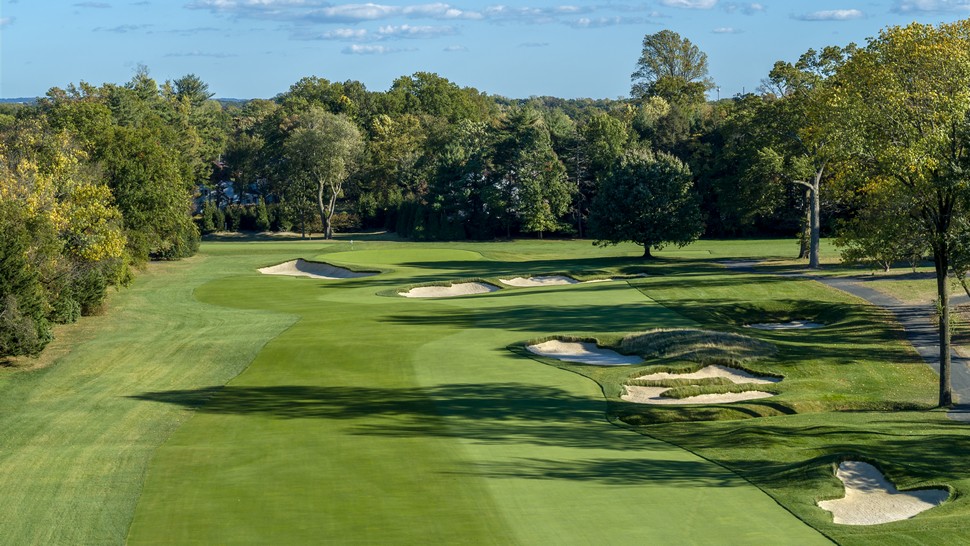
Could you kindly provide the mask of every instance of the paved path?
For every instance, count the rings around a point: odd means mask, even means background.
[[[939,340],[935,304],[907,304],[893,297],[866,286],[866,279],[858,277],[845,277],[835,278],[805,274],[784,274],[784,276],[814,280],[858,297],[872,304],[891,311],[903,328],[908,340],[927,364],[939,374]],[[951,384],[956,404],[948,414],[951,419],[970,422],[970,360],[961,357],[951,350]],[[754,268],[755,262],[729,261],[721,264],[731,269],[755,273],[765,273]],[[951,304],[963,303],[970,300],[963,294],[953,294]]]

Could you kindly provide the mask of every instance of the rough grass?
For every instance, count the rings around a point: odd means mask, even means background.
[[[619,346],[627,354],[638,354],[648,358],[673,358],[705,363],[739,363],[772,355],[777,351],[771,343],[738,334],[697,329],[656,329],[651,331],[628,334],[621,339]]]
[[[191,295],[196,287],[233,270],[233,263],[199,257],[181,262],[154,264],[140,273],[132,288],[111,295],[104,316],[83,318],[78,325],[57,329],[57,338],[38,361],[19,362],[21,369],[0,369],[0,507],[0,543],[9,544],[124,544],[147,467],[156,450],[193,412],[178,406],[142,403],[130,397],[148,390],[192,389],[227,382],[249,363],[265,342],[293,323],[292,315],[261,312],[242,314],[197,302]]]

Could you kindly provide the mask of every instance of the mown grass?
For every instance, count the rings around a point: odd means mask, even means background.
[[[300,315],[300,321],[265,347],[250,368],[224,388],[145,392],[139,397],[146,402],[198,407],[198,413],[157,452],[128,542],[290,542],[420,543],[619,544],[713,542],[730,535],[735,543],[764,544],[794,537],[800,543],[819,542],[821,537],[734,475],[687,452],[609,425],[600,388],[581,377],[530,364],[503,349],[509,342],[562,328],[609,337],[630,324],[687,326],[693,323],[655,304],[623,282],[502,291],[480,296],[433,300],[379,297],[378,293],[410,285],[475,277],[490,279],[510,273],[600,269],[612,273],[639,262],[581,244],[536,242],[511,244],[415,245],[381,243],[315,257],[320,260],[371,265],[389,271],[384,275],[331,284],[300,279],[267,279],[256,275],[231,277],[205,285],[196,292],[202,300],[224,306],[286,311]]]
[[[792,241],[713,241],[657,253],[660,259],[644,264],[637,246],[600,249],[583,242],[529,241],[510,243],[424,244],[360,241],[206,243],[199,259],[163,265],[114,298],[109,313],[89,321],[43,370],[0,372],[0,488],[0,537],[13,543],[122,543],[220,543],[659,543],[806,544],[825,541],[813,528],[845,544],[970,542],[966,428],[931,410],[937,380],[906,345],[888,315],[813,282],[729,271],[713,262],[733,258],[785,258],[797,249]],[[778,397],[718,407],[648,408],[618,400],[623,384],[636,374],[687,369],[700,363],[666,356],[639,367],[539,366],[519,343],[563,333],[617,347],[626,333],[681,328],[745,335],[777,348],[776,353],[738,361],[752,373],[783,375]],[[874,461],[902,488],[946,484],[957,492],[951,501],[912,520],[868,528],[835,527],[814,501],[841,494],[832,466],[846,457]],[[623,282],[504,290],[474,297],[427,301],[377,296],[409,285],[561,272],[651,275]],[[376,277],[332,282],[259,276],[254,268],[299,257],[385,271]],[[823,322],[818,330],[753,331],[745,324],[793,320]]]
[[[21,361],[19,367],[0,370],[0,544],[123,544],[149,461],[157,449],[193,412],[178,406],[141,403],[131,397],[147,390],[189,389],[224,383],[241,371],[267,341],[292,324],[294,316],[260,311],[245,315],[196,301],[192,296],[195,287],[226,274],[233,262],[199,257],[177,263],[154,264],[141,273],[131,289],[111,294],[105,315],[83,319],[79,325],[61,328],[39,362]]]
[[[961,524],[970,514],[966,492],[970,486],[970,469],[963,454],[970,445],[970,429],[945,418],[944,412],[932,409],[937,378],[902,339],[901,331],[888,314],[851,297],[811,281],[731,271],[716,273],[700,265],[677,264],[662,278],[653,277],[633,282],[644,295],[694,322],[701,328],[751,336],[778,347],[775,355],[746,363],[749,371],[784,376],[783,382],[751,388],[780,393],[774,398],[717,407],[646,407],[617,400],[625,381],[651,371],[693,371],[694,367],[665,363],[662,351],[653,351],[655,365],[623,370],[553,364],[596,380],[611,401],[610,418],[641,432],[676,444],[726,466],[764,490],[794,514],[841,544],[912,544],[970,542],[970,532]],[[830,515],[816,506],[818,500],[841,497],[842,489],[833,471],[839,460],[855,459],[875,462],[901,489],[945,486],[955,492],[947,503],[910,520],[875,526],[845,526],[832,524]],[[747,323],[808,320],[825,324],[823,328],[807,330],[763,331],[744,328]],[[697,387],[679,387],[670,394],[683,396],[749,387],[704,383]]]

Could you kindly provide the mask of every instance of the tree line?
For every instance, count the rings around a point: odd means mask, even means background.
[[[947,273],[970,270],[966,169],[970,132],[970,22],[890,27],[863,45],[826,46],[773,66],[756,92],[713,100],[706,55],[687,39],[667,30],[645,36],[631,78],[631,96],[623,99],[504,98],[459,85],[427,71],[397,78],[387,91],[369,91],[361,82],[304,77],[274,99],[224,103],[214,100],[205,83],[193,74],[160,85],[142,68],[128,83],[56,87],[33,106],[0,106],[0,214],[6,236],[0,244],[0,355],[37,353],[50,337],[50,323],[69,322],[100,307],[108,287],[129,283],[133,269],[150,259],[178,259],[196,251],[200,233],[231,230],[322,232],[326,238],[343,229],[384,228],[415,240],[489,239],[522,236],[584,237],[606,245],[630,240],[642,245],[647,258],[652,248],[686,244],[700,236],[798,235],[809,268],[819,266],[818,243],[822,233],[835,234],[846,259],[883,266],[933,256],[945,316]]]

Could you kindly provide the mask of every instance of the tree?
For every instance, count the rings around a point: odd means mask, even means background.
[[[670,30],[664,30],[644,37],[642,53],[637,63],[637,70],[631,75],[632,83],[631,95],[636,98],[643,98],[651,96],[660,96],[669,101],[673,99],[687,99],[687,102],[697,102],[713,84],[708,77],[707,55],[689,40]]]
[[[325,229],[325,238],[329,239],[333,237],[332,219],[345,182],[351,171],[356,168],[362,150],[363,142],[359,129],[345,116],[332,114],[318,107],[312,107],[298,117],[296,129],[287,137],[284,145],[285,153],[294,176],[307,179],[316,185],[316,200],[320,217]]]
[[[602,182],[591,209],[590,223],[591,231],[600,246],[614,245],[628,240],[644,247],[643,258],[651,258],[651,248],[674,244],[682,247],[697,239],[704,230],[696,197],[692,192],[693,182],[689,168],[682,162],[669,154],[652,152],[642,149],[632,149],[611,169]]]
[[[175,259],[191,255],[198,249],[199,233],[190,216],[191,200],[191,183],[185,180],[182,158],[178,152],[163,144],[171,137],[165,135],[167,128],[163,126],[152,128],[115,127],[107,137],[105,145],[95,156],[105,179],[123,216],[129,251],[136,262],[150,259]]]
[[[12,201],[0,199],[0,227],[4,235],[0,239],[0,357],[24,355],[37,355],[52,338],[50,323],[47,319],[47,303],[44,293],[40,272],[30,259],[32,244],[37,230],[36,217],[32,219],[25,206]]]
[[[950,379],[950,321],[948,273],[955,257],[967,254],[968,237],[964,236],[963,219],[970,215],[970,178],[967,174],[970,163],[970,20],[936,26],[916,24],[885,29],[838,69],[835,103],[839,108],[838,117],[853,138],[845,142],[859,164],[870,169],[870,180],[856,190],[864,195],[872,189],[893,198],[896,206],[887,209],[890,214],[907,218],[899,224],[900,235],[916,231],[932,251],[936,274],[939,309],[940,367],[939,405],[948,406],[953,403]]]
[[[502,136],[496,147],[494,178],[501,199],[506,235],[510,237],[513,220],[519,220],[522,231],[538,233],[540,239],[543,232],[553,231],[560,226],[558,218],[566,212],[570,202],[571,188],[567,182],[565,168],[552,148],[551,137],[542,117],[535,110],[521,109],[511,113],[501,126]]]
[[[767,115],[766,124],[771,127],[775,137],[772,145],[758,152],[760,160],[754,169],[771,172],[778,178],[805,188],[806,194],[808,236],[802,239],[807,247],[810,270],[819,268],[821,196],[823,181],[842,152],[841,141],[829,102],[832,91],[830,77],[856,47],[851,45],[844,49],[832,46],[824,48],[820,53],[811,49],[801,56],[794,65],[781,61],[776,62],[762,88],[779,93],[779,98],[762,111]]]

